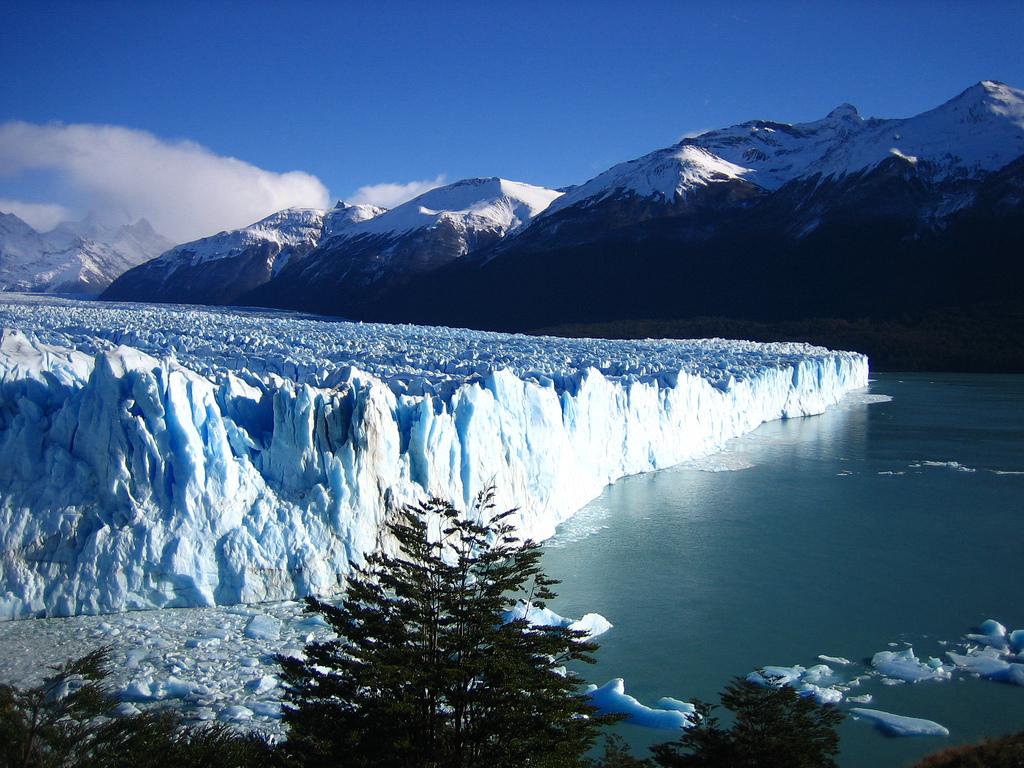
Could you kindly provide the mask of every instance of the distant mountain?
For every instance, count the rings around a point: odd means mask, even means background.
[[[290,264],[271,280],[239,298],[238,303],[300,309],[353,316],[375,311],[377,301],[388,291],[408,288],[414,281],[471,253],[479,252],[520,230],[562,194],[553,190],[495,178],[465,180],[434,189],[376,217],[344,227],[324,238],[306,258]]]
[[[93,215],[79,222],[65,222],[48,232],[40,233],[15,215],[0,212],[0,291],[22,291],[98,295],[118,276],[127,270],[154,257],[174,244],[156,232],[145,218],[125,225],[101,224]]]
[[[961,337],[967,327],[990,336],[1024,318],[1024,300],[1019,289],[1024,273],[1024,92],[996,83],[984,81],[937,109],[902,120],[863,119],[847,104],[820,121],[795,125],[757,121],[702,135],[617,166],[566,192],[522,231],[468,260],[450,265],[419,280],[414,287],[385,294],[365,319],[460,325],[491,329],[613,334],[653,332],[643,322],[717,317],[723,322],[702,325],[704,332],[747,333],[731,320],[756,321],[763,336],[770,335],[769,325],[818,318],[799,335],[824,343],[847,343],[824,330],[834,319],[863,320],[870,326],[863,348],[880,358],[911,366],[1021,367],[1024,356],[1020,341],[1002,345],[1014,362],[995,351],[1001,362],[986,362],[970,352],[977,339]],[[905,345],[926,322],[965,350],[953,363],[936,353],[927,360],[916,358]],[[897,355],[890,345],[893,323],[899,324],[902,348]]]
[[[962,359],[982,360],[968,349],[978,334],[1024,323],[1024,301],[1019,290],[1024,268],[1024,91],[985,80],[928,113],[901,119],[865,118],[845,103],[818,121],[796,124],[757,120],[705,133],[613,167],[582,184],[556,191],[497,179],[470,179],[436,189],[391,210],[302,239],[303,254],[271,263],[266,256],[237,262],[235,272],[201,275],[171,265],[194,257],[168,259],[161,273],[164,299],[130,286],[127,276],[107,297],[228,302],[308,310],[360,319],[457,325],[498,330],[633,333],[670,321],[718,318],[700,329],[735,331],[740,320],[763,337],[802,322],[800,336],[824,343],[846,343],[813,330],[855,320],[869,329],[866,351],[889,355],[890,329],[899,326],[905,353],[926,323],[965,349]],[[1024,341],[1010,343],[1018,362],[994,365],[1024,370]],[[918,368],[928,362],[902,353],[889,358]],[[214,250],[230,262],[232,249],[219,243]]]
[[[329,211],[314,209],[285,209],[242,229],[223,232],[175,247],[155,259],[126,272],[104,292],[102,299],[209,304],[230,304],[247,292],[269,281],[287,265],[302,260],[323,240],[337,235],[353,225],[381,214],[383,209],[367,205],[354,206],[341,203]]]

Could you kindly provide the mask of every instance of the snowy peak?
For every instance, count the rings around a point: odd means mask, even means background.
[[[834,121],[845,120],[851,120],[860,121],[861,119],[856,107],[848,103],[844,102],[830,112],[827,116],[827,118]]]
[[[433,227],[445,221],[463,230],[489,230],[503,235],[524,225],[546,209],[562,193],[551,189],[493,177],[467,179],[433,189],[385,213],[351,227],[345,234],[352,237],[364,234],[395,236],[406,232]]]
[[[325,214],[323,238],[328,238],[338,234],[351,225],[368,220],[385,213],[388,209],[368,204],[349,204],[339,200],[336,206]]]
[[[908,119],[863,118],[852,104],[842,103],[821,120],[792,124],[761,120],[750,121],[682,140],[679,144],[618,165],[570,191],[550,209],[550,213],[579,203],[590,204],[622,192],[669,202],[698,187],[724,180],[742,178],[770,191],[800,177],[838,177],[868,169],[895,155],[916,163],[923,161],[934,178],[975,176],[1001,168],[1024,153],[1024,92],[1001,83],[983,80],[940,107]]]
[[[630,195],[659,199],[669,204],[679,197],[685,197],[689,191],[714,183],[740,179],[750,172],[748,168],[722,158],[701,146],[685,143],[651,153],[638,159],[617,165],[584,184],[572,189],[554,203],[548,211],[552,213],[578,204],[590,205],[611,197]]]
[[[101,223],[93,214],[80,221],[62,222],[49,232],[40,233],[13,214],[0,213],[0,291],[13,290],[48,292],[98,293],[123,272],[152,258],[174,244],[155,232],[149,222],[143,219],[122,225]]]
[[[325,212],[319,209],[291,208],[279,211],[246,227],[220,233],[174,247],[146,266],[150,270],[162,269],[170,273],[183,268],[193,268],[208,262],[235,258],[254,249],[260,251],[264,261],[269,261],[271,266],[279,255],[297,247],[312,248],[319,240],[324,227]]]
[[[997,81],[986,80],[975,84],[934,111],[950,111],[958,113],[963,119],[969,115],[977,118],[990,115],[996,118],[1004,118],[1019,124],[1024,120],[1024,92]]]
[[[23,237],[38,237],[38,233],[34,229],[15,214],[0,212],[0,236],[5,235]]]

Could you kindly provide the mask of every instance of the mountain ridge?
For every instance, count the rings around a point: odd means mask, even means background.
[[[146,218],[120,225],[103,224],[91,214],[82,220],[61,222],[49,231],[39,232],[14,214],[0,212],[0,291],[57,292],[87,295],[98,295],[123,272],[154,257],[171,246],[171,242],[155,231]]]
[[[758,119],[706,132],[612,167],[581,184],[554,191],[492,177],[457,181],[339,230],[230,301],[365,319],[526,331],[582,323],[716,316],[767,323],[790,322],[801,317],[891,319],[901,312],[974,311],[987,306],[1016,307],[1018,301],[1006,287],[1021,271],[1011,257],[1022,246],[1022,184],[1024,159],[1024,92],[995,81],[981,81],[934,109],[906,118],[865,118],[850,104],[842,103],[819,120],[794,124]]]

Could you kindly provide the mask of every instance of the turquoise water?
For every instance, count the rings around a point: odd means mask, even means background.
[[[878,375],[869,392],[893,396],[890,402],[868,403],[855,396],[822,416],[771,423],[735,442],[701,469],[683,467],[621,480],[561,529],[544,552],[547,572],[562,581],[554,608],[565,616],[597,611],[616,624],[602,639],[597,665],[581,671],[594,683],[624,677],[627,693],[652,706],[660,696],[714,700],[727,679],[766,665],[816,664],[821,653],[856,661],[852,675],[876,652],[912,644],[918,656],[940,655],[986,618],[996,618],[1012,629],[1024,627],[1024,376]],[[841,727],[841,767],[850,768],[909,765],[920,756],[945,746],[1024,729],[1024,688],[958,675],[952,681],[886,686],[873,679],[851,694],[872,693],[874,701],[864,706],[937,721],[950,729],[950,737],[888,738],[864,722],[847,721]],[[623,724],[617,729],[638,750],[672,735]]]

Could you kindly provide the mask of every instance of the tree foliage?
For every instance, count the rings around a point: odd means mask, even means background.
[[[977,744],[950,747],[928,756],[915,765],[915,768],[1024,768],[1024,732],[987,740]]]
[[[396,555],[378,551],[356,571],[339,606],[308,598],[307,609],[322,614],[338,635],[336,639],[307,644],[304,659],[279,657],[286,686],[284,719],[289,731],[287,749],[291,757],[307,766],[392,766],[432,768],[578,766],[602,722],[579,689],[580,679],[560,668],[570,662],[590,662],[596,645],[585,641],[585,633],[552,626],[530,626],[525,619],[506,620],[519,599],[541,606],[553,596],[553,582],[541,571],[539,546],[516,539],[509,512],[493,514],[492,492],[482,493],[470,515],[461,516],[450,503],[437,499],[397,510],[386,527],[395,544]]]
[[[0,684],[0,765],[4,768],[62,768],[74,766],[89,766],[93,768],[155,768],[172,765],[183,768],[239,768],[259,763],[271,754],[271,747],[259,735],[242,735],[221,724],[186,727],[177,713],[164,709],[125,716],[114,716],[113,711],[118,702],[111,694],[105,681],[109,670],[109,648],[102,648],[60,666],[41,685],[27,689]]]
[[[792,688],[780,686],[762,687],[736,677],[721,694],[721,704],[733,713],[734,721],[730,728],[722,728],[711,704],[698,703],[694,726],[686,731],[678,741],[655,746],[652,750],[658,765],[668,768],[717,768],[724,765],[733,768],[835,768],[834,756],[839,752],[839,738],[835,729],[844,717],[835,707],[818,705],[812,698],[799,696]]]

